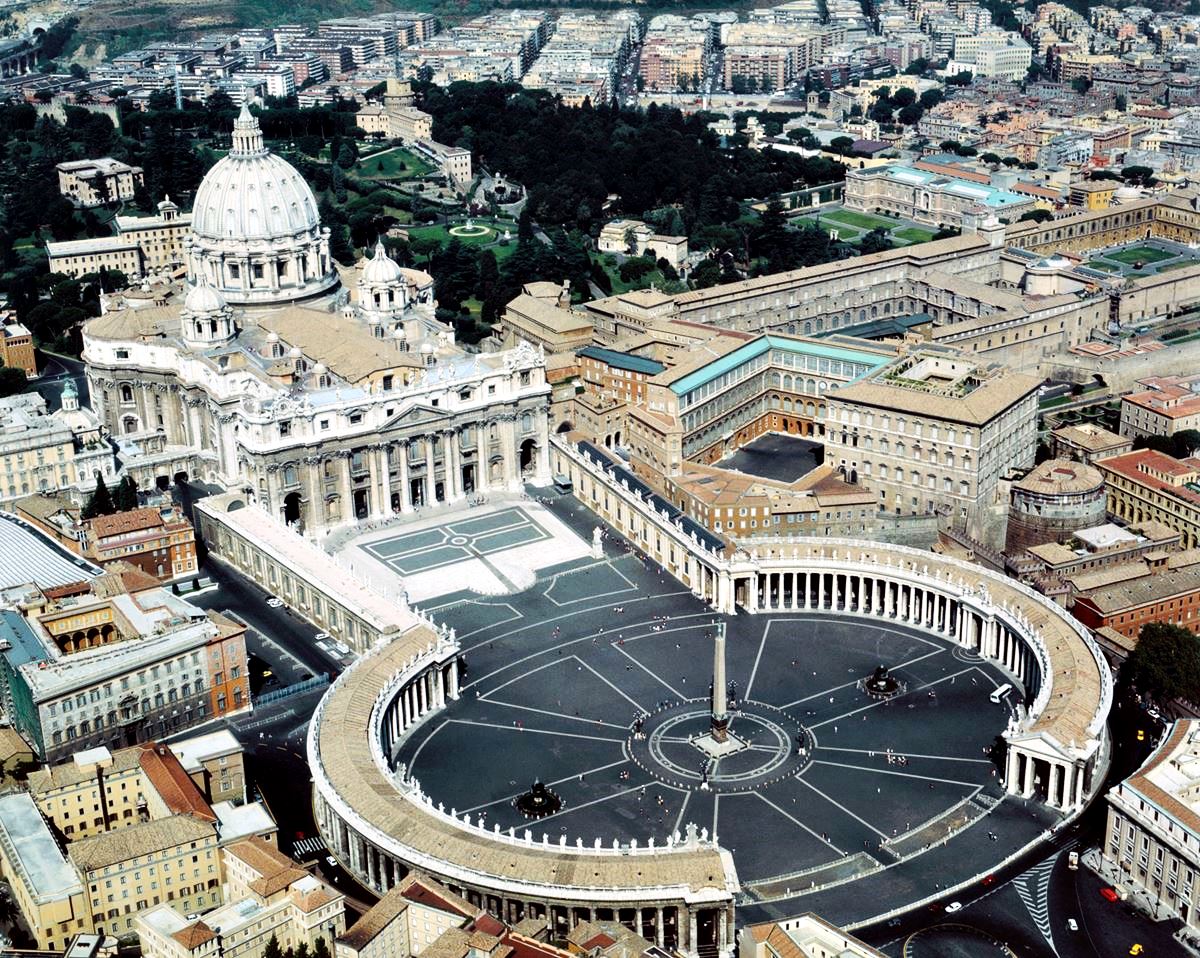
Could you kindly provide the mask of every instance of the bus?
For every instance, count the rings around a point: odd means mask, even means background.
[[[995,689],[990,695],[990,699],[993,704],[1000,704],[1008,693],[1012,691],[1012,686],[1009,684],[1004,684]]]

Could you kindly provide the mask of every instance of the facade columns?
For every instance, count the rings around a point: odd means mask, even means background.
[[[391,446],[385,445],[379,450],[380,470],[381,505],[380,510],[385,517],[392,515],[391,496]]]
[[[436,504],[436,487],[434,457],[434,435],[429,435],[424,438],[425,446],[425,463],[426,471],[424,500],[423,504],[427,507]]]
[[[411,493],[411,485],[409,471],[409,443],[405,440],[397,446],[399,462],[398,461],[399,479],[400,505],[402,513],[411,513],[413,509]]]
[[[324,524],[324,518],[323,497],[321,487],[321,476],[322,464],[320,459],[305,460],[304,467],[305,471],[304,478],[307,491],[308,505],[306,520],[306,530],[318,528]]]
[[[341,501],[341,521],[355,521],[356,517],[354,512],[350,468],[350,458],[347,454],[340,457],[339,493]]]

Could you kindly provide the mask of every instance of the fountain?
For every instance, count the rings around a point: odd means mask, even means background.
[[[563,805],[562,799],[539,780],[534,780],[530,790],[517,797],[514,801],[514,806],[528,819],[539,819],[555,813],[561,809]]]
[[[869,697],[879,699],[889,699],[904,691],[904,686],[884,665],[878,665],[874,671],[871,677],[862,681],[860,685]]]

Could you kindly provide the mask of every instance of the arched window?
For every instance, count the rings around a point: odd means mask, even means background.
[[[126,403],[132,403],[134,400],[133,391],[131,385],[123,382],[120,387],[120,392],[121,402]]]

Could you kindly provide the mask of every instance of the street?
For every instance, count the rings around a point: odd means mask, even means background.
[[[890,927],[861,929],[856,934],[890,956],[935,956],[963,954],[960,942],[948,934],[943,942],[934,931],[910,941],[915,933],[949,923],[974,928],[1021,958],[1040,958],[1056,954],[1060,958],[1115,958],[1132,955],[1156,958],[1188,954],[1173,938],[1179,920],[1157,922],[1135,910],[1129,902],[1110,902],[1101,896],[1100,889],[1109,886],[1081,862],[1077,871],[1069,868],[1069,852],[1096,847],[1103,838],[1106,821],[1106,803],[1100,797],[1073,827],[1059,834],[1049,855],[1043,848],[996,875],[990,885],[956,897],[965,906],[951,916],[940,910],[913,913]],[[1114,761],[1101,794],[1137,769],[1153,749],[1162,727],[1131,701],[1118,699],[1114,707]],[[1067,922],[1074,919],[1078,930],[1071,931]],[[1142,742],[1137,739],[1138,731],[1145,733]]]

